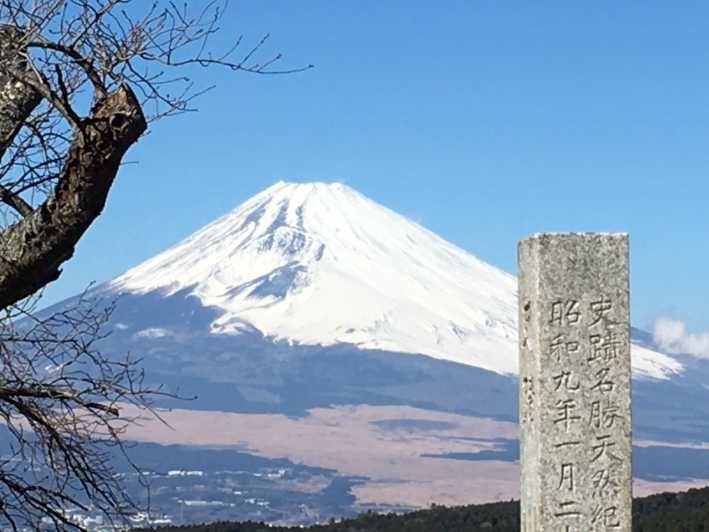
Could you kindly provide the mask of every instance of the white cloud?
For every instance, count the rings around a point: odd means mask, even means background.
[[[698,357],[709,358],[709,332],[695,333],[687,333],[685,324],[683,322],[669,318],[660,318],[655,321],[654,328],[654,340],[660,348],[670,353],[687,353]]]
[[[665,349],[671,349],[671,346],[681,341],[685,334],[685,326],[683,322],[667,318],[660,318],[655,321],[654,328],[654,340],[661,347]]]
[[[170,331],[162,328],[149,328],[138,331],[134,336],[140,338],[160,338],[165,337],[170,335]]]

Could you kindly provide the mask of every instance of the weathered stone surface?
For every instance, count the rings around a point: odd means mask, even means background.
[[[561,234],[538,234],[519,242],[518,255],[520,331],[520,414],[522,479],[521,492],[523,532],[553,532],[631,531],[631,438],[628,239],[626,234],[589,233],[565,233]]]

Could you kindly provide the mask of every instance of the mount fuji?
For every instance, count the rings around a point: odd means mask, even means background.
[[[279,182],[172,247],[93,290],[90,296],[117,303],[109,325],[113,333],[101,344],[106,352],[140,354],[150,379],[198,399],[163,403],[175,409],[170,421],[174,426],[219,412],[221,424],[235,423],[233,432],[216,436],[147,431],[134,433],[135,440],[210,446],[240,445],[255,454],[329,468],[369,480],[354,490],[358,504],[398,504],[410,507],[506,498],[517,494],[516,454],[502,452],[516,437],[517,401],[517,302],[515,277],[477,258],[408,219],[372,201],[343,184]],[[686,482],[709,477],[709,470],[686,472],[687,460],[696,464],[696,453],[709,446],[709,362],[687,355],[662,353],[645,332],[633,328],[632,354],[635,456],[648,458],[647,449],[676,449],[673,459],[657,460],[655,455],[635,464],[636,477],[649,490],[658,482]],[[52,312],[77,303],[74,297],[45,311]],[[468,499],[459,498],[461,482],[468,488]]]
[[[341,184],[292,184],[280,182],[180,243],[113,280],[109,285],[112,290],[140,295],[158,290],[168,296],[186,290],[204,305],[220,309],[220,316],[209,326],[212,333],[234,335],[253,328],[276,341],[319,346],[350,344],[359,348],[421,354],[505,374],[517,372],[517,332],[516,283],[514,276],[483,262],[413,222]],[[632,365],[637,375],[664,379],[681,372],[683,367],[677,360],[634,344]],[[152,334],[170,334],[167,330]]]

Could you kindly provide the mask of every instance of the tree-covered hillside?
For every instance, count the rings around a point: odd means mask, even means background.
[[[430,509],[401,515],[392,514],[382,515],[371,513],[337,523],[313,526],[306,529],[316,532],[471,532],[492,530],[502,532],[519,531],[519,505],[516,501],[451,508],[436,506]],[[692,532],[709,531],[709,487],[680,493],[665,493],[634,500],[633,506],[634,522],[633,530],[639,532]],[[166,532],[278,532],[302,531],[302,528],[274,527],[261,523],[221,523],[160,529]]]

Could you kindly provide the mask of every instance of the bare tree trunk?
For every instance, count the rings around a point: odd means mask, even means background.
[[[108,193],[116,175],[122,158],[130,146],[135,143],[147,127],[139,102],[130,87],[123,85],[94,104],[90,114],[82,123],[82,131],[77,131],[67,156],[64,168],[52,195],[23,219],[0,232],[0,310],[32,294],[59,276],[61,264],[73,255],[75,245],[94,220],[102,212]],[[17,116],[23,111],[15,110]],[[0,98],[0,108],[4,105]]]

